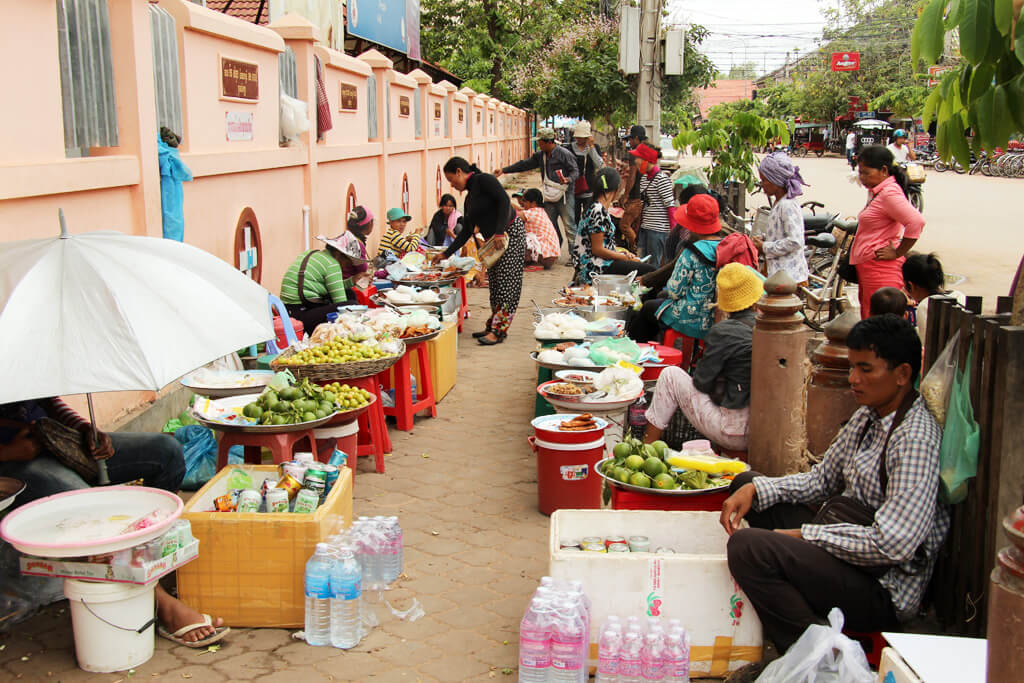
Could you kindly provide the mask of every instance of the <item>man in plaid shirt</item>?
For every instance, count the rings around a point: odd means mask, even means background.
[[[730,571],[758,613],[767,635],[783,653],[812,623],[824,624],[832,606],[842,609],[848,628],[865,633],[894,628],[917,613],[940,546],[949,526],[949,509],[938,501],[940,444],[942,431],[913,388],[921,368],[921,343],[911,323],[890,314],[860,321],[849,333],[850,385],[860,406],[823,456],[823,460],[808,472],[772,478],[749,472],[735,478],[720,521],[730,535],[727,548]],[[875,511],[870,527],[852,523],[811,524],[818,506],[838,494],[853,498]],[[884,450],[888,481],[883,487],[879,462]],[[898,412],[906,413],[901,422],[891,429]],[[738,528],[745,517],[752,528]],[[900,411],[906,397],[909,406]]]

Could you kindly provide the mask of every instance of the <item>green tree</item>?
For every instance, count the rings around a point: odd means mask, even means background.
[[[892,88],[871,100],[871,104],[874,109],[882,111],[891,111],[895,117],[906,118],[915,118],[920,116],[925,102],[929,93],[928,88],[922,85],[906,85]]]
[[[755,62],[747,62],[732,66],[728,72],[726,78],[731,79],[747,79],[752,80],[757,78],[757,67]]]
[[[758,181],[756,170],[757,159],[753,149],[762,147],[777,138],[784,144],[789,143],[789,132],[787,124],[783,120],[762,117],[752,112],[723,109],[728,115],[712,116],[697,129],[687,128],[674,138],[673,145],[678,149],[682,150],[689,146],[698,153],[712,152],[712,164],[708,177],[710,184],[719,186],[731,181],[742,183],[748,190],[752,190]]]

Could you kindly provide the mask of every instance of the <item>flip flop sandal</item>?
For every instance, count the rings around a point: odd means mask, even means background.
[[[181,628],[172,633],[169,632],[161,625],[157,627],[157,634],[175,643],[189,648],[198,649],[207,647],[223,639],[230,631],[230,627],[218,627],[213,635],[197,641],[188,641],[183,638],[184,635],[197,628],[208,627],[212,626],[212,618],[207,614],[202,614],[204,621],[188,625]]]

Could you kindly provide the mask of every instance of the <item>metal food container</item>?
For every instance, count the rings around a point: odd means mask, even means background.
[[[587,305],[585,306],[579,306],[574,309],[575,313],[589,322],[592,322],[608,318],[619,320],[626,320],[628,315],[629,307],[625,306],[601,306]]]

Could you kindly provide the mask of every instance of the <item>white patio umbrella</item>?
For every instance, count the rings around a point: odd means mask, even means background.
[[[885,129],[892,128],[892,125],[884,121],[876,119],[864,119],[853,124],[854,127],[869,128],[881,128]]]
[[[185,374],[217,358],[274,336],[267,291],[225,262],[201,249],[175,241],[106,231],[69,235],[60,211],[61,235],[54,238],[0,243],[0,403],[61,395],[130,390],[158,390]],[[90,420],[95,423],[90,395]],[[101,467],[101,484],[106,470]]]

